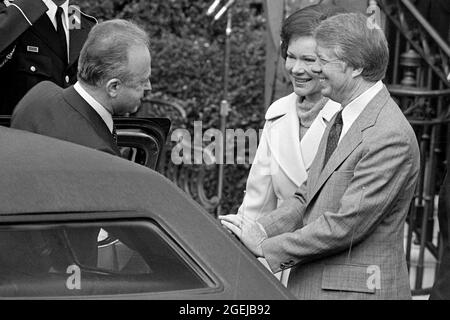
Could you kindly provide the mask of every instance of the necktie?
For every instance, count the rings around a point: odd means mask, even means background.
[[[118,144],[118,139],[117,134],[116,127],[113,123],[113,128],[112,133],[113,139],[116,145]]]
[[[57,33],[61,47],[63,54],[63,58],[65,63],[69,62],[68,61],[67,52],[67,40],[65,31],[63,25],[62,21],[62,17],[64,13],[63,9],[60,7],[58,7],[55,18],[56,18],[57,28]]]
[[[323,167],[326,165],[331,155],[337,147],[342,129],[343,124],[342,117],[342,110],[340,110],[337,114],[334,122],[331,128],[328,136]]]

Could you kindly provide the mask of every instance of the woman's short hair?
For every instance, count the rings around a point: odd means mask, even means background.
[[[148,33],[132,22],[120,19],[114,19],[100,23],[92,28],[84,45],[80,53],[78,67],[78,79],[87,84],[93,86],[99,86],[110,79],[117,78],[126,83],[134,81],[128,69],[128,51],[130,47],[135,46],[143,45],[149,48],[149,38]]]
[[[284,20],[282,25],[280,37],[281,37],[280,53],[284,60],[287,55],[287,50],[290,40],[300,37],[312,37],[317,26],[324,20],[336,14],[347,12],[344,8],[332,5],[319,5],[310,6],[297,10]]]
[[[358,13],[347,13],[333,16],[326,20],[322,21],[315,31],[314,37],[320,46],[327,48],[332,49],[337,58],[347,63],[355,69],[362,68],[362,77],[367,81],[375,82],[383,79],[385,75],[389,60],[389,50],[387,41],[383,32],[379,27],[372,24],[365,15]]]

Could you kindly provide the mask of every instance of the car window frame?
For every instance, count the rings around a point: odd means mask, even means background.
[[[164,153],[166,152],[166,142],[171,126],[171,122],[169,118],[154,117],[150,118],[136,117],[130,117],[114,116],[113,119],[117,130],[118,142],[118,147],[123,147],[138,148],[144,150],[147,156],[146,161],[142,165],[156,171],[159,171],[161,161],[164,157]],[[11,115],[0,115],[0,126],[10,127],[11,119]],[[152,155],[149,147],[153,143],[158,147],[156,158],[152,161]]]
[[[167,243],[190,268],[206,283],[212,284],[205,288],[188,289],[171,291],[132,293],[96,295],[52,296],[22,297],[0,297],[0,299],[71,299],[107,299],[116,298],[120,299],[127,298],[141,298],[149,297],[164,298],[190,297],[193,295],[205,296],[205,295],[222,293],[225,289],[224,283],[219,275],[212,270],[178,234],[166,223],[156,215],[152,215],[147,212],[135,211],[103,211],[74,212],[31,213],[16,215],[0,215],[0,228],[7,225],[16,226],[25,226],[31,230],[50,226],[54,226],[61,227],[67,225],[98,224],[99,222],[116,223],[120,223],[141,222],[153,224],[157,227],[164,238],[169,240]]]

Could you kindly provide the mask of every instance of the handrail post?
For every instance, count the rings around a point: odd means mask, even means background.
[[[226,35],[225,42],[224,65],[223,86],[224,84],[223,99],[220,105],[220,130],[222,134],[221,155],[220,156],[221,161],[218,165],[218,186],[217,191],[218,203],[217,207],[216,216],[221,215],[222,213],[222,206],[224,178],[224,167],[226,148],[226,126],[227,118],[229,111],[230,107],[229,98],[229,73],[230,65],[229,67],[230,60],[231,42],[230,44],[232,29],[232,6],[227,11],[227,16]]]

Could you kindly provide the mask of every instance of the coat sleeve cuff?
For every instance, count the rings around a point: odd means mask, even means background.
[[[280,271],[281,271],[280,264],[279,260],[273,255],[271,253],[271,239],[266,239],[261,245],[262,250],[263,254],[263,257],[266,261],[272,273],[276,273]]]

